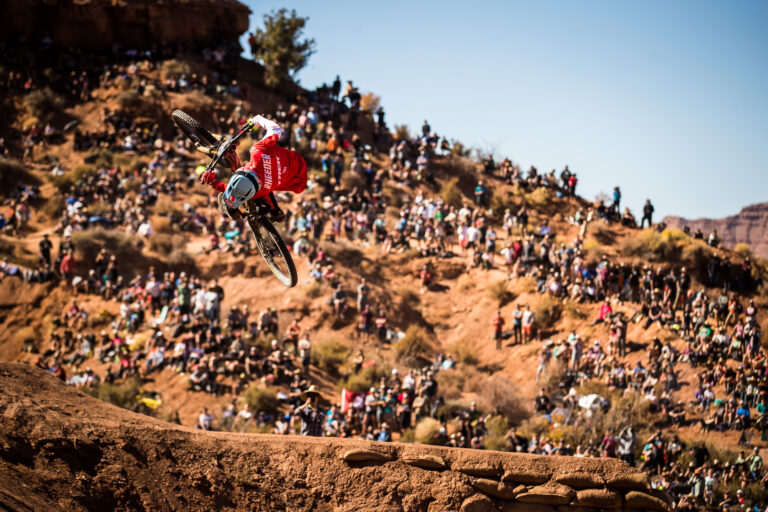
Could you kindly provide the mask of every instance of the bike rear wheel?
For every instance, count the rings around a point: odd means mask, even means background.
[[[212,147],[219,141],[197,121],[186,113],[177,109],[172,112],[171,117],[178,128],[190,139],[197,144],[203,146]]]
[[[277,279],[286,287],[292,287],[296,285],[298,281],[298,277],[294,262],[283,240],[273,225],[266,219],[262,217],[255,218],[249,215],[248,222],[252,232],[258,249],[270,269]]]

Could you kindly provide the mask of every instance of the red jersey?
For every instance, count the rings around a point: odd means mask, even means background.
[[[307,167],[304,158],[296,152],[281,147],[277,145],[279,134],[271,134],[253,145],[250,150],[251,159],[244,169],[254,172],[258,178],[261,188],[254,197],[262,197],[272,191],[290,191],[298,194],[306,190],[307,176]]]
[[[268,193],[275,191],[290,191],[298,194],[306,190],[307,176],[307,166],[305,160],[300,154],[277,145],[282,130],[274,123],[270,122],[270,129],[266,137],[252,145],[250,150],[251,160],[240,169],[254,173],[260,185],[259,189],[252,199],[264,197],[269,202]],[[216,180],[211,185],[216,191],[225,192],[226,184]]]

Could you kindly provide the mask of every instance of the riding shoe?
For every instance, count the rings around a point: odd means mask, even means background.
[[[277,223],[285,221],[286,216],[283,210],[278,207],[274,209],[269,211],[268,216],[269,220],[273,223]]]

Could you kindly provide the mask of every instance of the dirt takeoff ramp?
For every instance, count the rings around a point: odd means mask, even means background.
[[[374,443],[343,439],[199,432],[129,412],[83,394],[29,365],[0,363],[0,510],[150,510],[379,511],[515,511],[558,512],[620,509],[670,512],[668,496],[648,490],[646,476],[619,461],[537,456],[393,443]]]

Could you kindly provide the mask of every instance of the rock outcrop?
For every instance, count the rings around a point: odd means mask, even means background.
[[[107,50],[117,43],[141,49],[162,43],[192,43],[210,45],[235,42],[248,28],[250,9],[236,0],[8,0],[3,3],[4,30],[0,38],[6,38],[16,43],[20,42],[37,43],[48,35],[59,46]]]
[[[0,507],[13,510],[212,510],[431,511],[458,510],[484,512],[499,510],[557,512],[633,509],[670,512],[668,497],[648,489],[647,477],[619,460],[551,457],[395,443],[378,443],[344,439],[204,432],[173,425],[121,409],[74,390],[39,369],[19,363],[0,363]]]
[[[757,204],[745,207],[736,215],[718,219],[709,219],[705,218],[690,220],[679,217],[669,216],[664,218],[664,222],[669,226],[682,229],[686,226],[690,227],[692,233],[699,229],[703,232],[705,237],[713,230],[717,230],[719,238],[724,246],[732,248],[739,243],[745,243],[751,247],[753,254],[768,259],[768,202]]]

